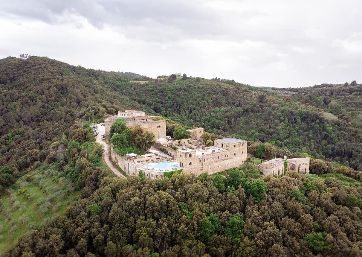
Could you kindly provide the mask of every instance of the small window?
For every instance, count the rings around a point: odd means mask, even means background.
[[[234,153],[234,156],[236,156],[236,153]]]
[[[192,157],[192,154],[190,152],[189,157]]]
[[[192,165],[192,162],[190,162],[189,165]]]

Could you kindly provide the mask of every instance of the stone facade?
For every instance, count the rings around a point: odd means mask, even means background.
[[[293,172],[295,172],[303,174],[308,174],[309,172],[310,158],[291,158],[293,159],[288,159],[287,163],[288,165],[288,171]]]
[[[275,176],[279,176],[284,174],[287,172],[295,172],[303,174],[305,174],[309,173],[309,170],[310,158],[296,158],[288,159],[276,158],[271,160],[270,160],[263,163],[259,165],[259,168],[263,174],[263,175],[268,176],[270,175]],[[284,169],[287,168],[287,170]]]
[[[146,177],[153,178],[157,178],[163,176],[164,171],[155,169],[145,169],[146,164],[165,162],[171,162],[172,158],[161,153],[161,152],[153,150],[152,152],[141,156],[134,154],[128,154],[123,156],[118,154],[111,148],[111,155],[112,161],[116,163],[127,175],[132,176],[137,176],[141,170],[144,172]]]
[[[265,162],[259,165],[259,168],[263,174],[263,175],[267,176],[271,175],[272,176],[279,176],[285,174],[285,169],[284,160],[281,158],[277,158]]]
[[[113,124],[117,118],[124,118],[128,127],[140,126],[144,130],[154,134],[156,140],[162,138],[166,138],[166,121],[158,116],[151,116],[147,115],[142,111],[131,110],[127,110],[123,112],[118,112],[118,116],[112,116],[105,119],[106,135],[109,135],[110,129]]]
[[[137,125],[147,131],[154,133],[157,141],[155,145],[151,148],[150,153],[140,156],[131,153],[124,156],[118,154],[111,150],[111,159],[124,171],[129,175],[137,175],[142,170],[148,178],[156,178],[161,176],[167,171],[172,171],[181,168],[184,172],[198,175],[202,173],[213,173],[240,166],[247,160],[247,142],[243,140],[232,138],[215,139],[214,146],[207,147],[202,143],[203,128],[196,128],[189,130],[191,138],[178,140],[172,140],[166,136],[166,121],[158,117],[146,115],[144,112],[131,110],[123,112],[119,112],[117,116],[107,118],[105,122],[106,130],[106,134],[109,134],[110,127],[117,118],[125,118],[127,126],[132,127]]]
[[[180,162],[180,165],[183,171],[195,174],[207,173],[211,174],[217,172],[241,166],[245,162],[247,158],[247,142],[243,140],[232,138],[225,138],[221,139],[215,140],[214,146],[210,147],[205,147],[196,149],[184,148],[177,149],[175,159],[176,161]]]
[[[204,133],[204,128],[192,128],[194,129],[189,129],[188,131],[190,134],[191,139],[196,140],[200,140],[202,136]]]

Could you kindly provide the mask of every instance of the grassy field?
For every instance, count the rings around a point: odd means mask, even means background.
[[[342,174],[336,173],[328,173],[326,174],[319,175],[313,174],[308,174],[307,177],[308,179],[313,181],[320,180],[328,180],[326,179],[332,180],[341,184],[342,185],[349,187],[354,186],[361,186],[362,184],[362,182],[346,176]]]
[[[324,174],[319,176],[325,179],[331,179],[336,181],[346,186],[361,186],[362,184],[362,182],[346,176],[338,173],[327,173],[329,174]]]
[[[39,228],[51,219],[64,213],[67,208],[78,198],[78,192],[74,191],[72,184],[66,178],[62,177],[56,169],[50,167],[44,168],[44,167],[35,170],[20,178],[12,188],[10,188],[6,194],[0,198],[0,256],[5,252],[14,246],[21,236],[33,229]]]

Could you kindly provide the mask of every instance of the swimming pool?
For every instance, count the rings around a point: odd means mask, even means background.
[[[152,170],[165,172],[170,171],[179,170],[180,168],[180,164],[177,162],[161,162],[157,163],[150,163],[145,165],[144,168],[147,170]]]

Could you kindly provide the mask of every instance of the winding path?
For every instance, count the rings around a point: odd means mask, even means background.
[[[106,164],[109,168],[116,176],[121,177],[126,177],[121,173],[119,171],[112,162],[110,158],[110,146],[103,138],[103,137],[105,134],[105,129],[104,125],[100,124],[96,124],[98,134],[97,134],[96,138],[96,142],[102,145],[104,151],[103,154],[103,158]]]

